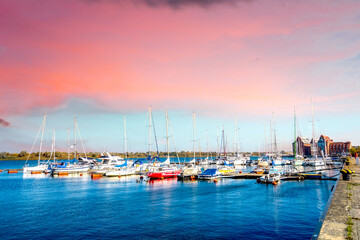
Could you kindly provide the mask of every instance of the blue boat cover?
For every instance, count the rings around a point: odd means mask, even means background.
[[[212,175],[210,176],[216,175],[216,173],[217,169],[208,169],[206,170],[200,174],[198,175]]]
[[[126,167],[127,165],[127,158],[125,162],[125,163],[121,165],[115,165],[115,167]]]

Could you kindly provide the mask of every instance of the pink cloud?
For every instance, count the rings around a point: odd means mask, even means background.
[[[92,99],[110,109],[123,109],[142,108],[150,104],[171,108],[192,110],[201,109],[205,111],[215,109],[231,112],[267,113],[273,111],[286,112],[295,105],[308,104],[310,97],[316,96],[324,105],[339,99],[328,95],[333,90],[325,85],[329,78],[325,73],[319,80],[316,70],[317,64],[324,64],[348,57],[360,49],[357,40],[349,41],[341,38],[334,40],[333,34],[343,31],[359,35],[359,25],[353,24],[360,3],[353,1],[333,2],[325,1],[309,2],[254,1],[237,5],[220,4],[205,8],[192,4],[177,9],[162,7],[153,8],[143,4],[122,3],[116,4],[110,0],[90,4],[85,1],[55,1],[0,1],[0,82],[0,113],[4,115],[23,113],[35,108],[59,106],[70,97]],[[342,85],[342,76],[331,76],[334,87]],[[340,94],[346,97],[348,92],[354,92],[354,89],[344,88]]]
[[[9,127],[10,125],[10,123],[6,121],[5,120],[0,118],[0,126],[5,127]]]

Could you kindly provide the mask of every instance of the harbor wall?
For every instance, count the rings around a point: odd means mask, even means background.
[[[360,166],[355,165],[355,159],[352,158],[349,165],[345,165],[343,169],[349,169],[354,171],[349,181],[343,180],[342,175],[340,178],[335,184],[327,205],[321,218],[318,226],[314,234],[312,239],[328,240],[345,239],[359,239],[360,215]]]

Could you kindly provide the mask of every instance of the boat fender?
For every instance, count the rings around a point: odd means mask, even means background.
[[[214,183],[217,183],[219,181],[216,179],[214,179]]]
[[[260,178],[257,178],[257,183],[260,183],[261,182]]]
[[[277,182],[275,181],[272,182],[273,185],[277,185]]]

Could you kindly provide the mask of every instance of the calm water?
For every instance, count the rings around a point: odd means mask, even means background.
[[[0,225],[1,239],[36,239],[40,238],[65,239],[81,239],[88,238],[105,239],[120,238],[151,239],[168,238],[181,239],[186,238],[195,239],[199,238],[244,239],[310,239],[328,199],[334,181],[309,180],[300,182],[281,182],[278,186],[257,184],[255,180],[244,180],[222,179],[218,183],[208,182],[183,182],[172,179],[137,183],[138,177],[91,180],[89,176],[77,177],[52,178],[47,176],[32,176],[26,177],[20,172],[16,174],[0,173]],[[0,168],[22,168],[24,161],[0,161]]]

